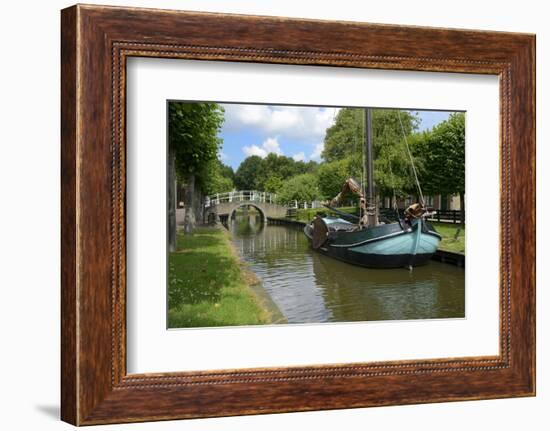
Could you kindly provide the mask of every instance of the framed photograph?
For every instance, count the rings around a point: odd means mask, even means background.
[[[81,425],[529,396],[535,395],[535,36],[523,34],[81,5],[62,10],[62,287],[62,420]]]

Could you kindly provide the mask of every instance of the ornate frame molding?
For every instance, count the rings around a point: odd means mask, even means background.
[[[62,11],[62,419],[74,424],[89,424],[382,405],[533,395],[535,374],[534,277],[535,266],[534,109],[534,36],[518,34],[212,14],[79,5]],[[217,371],[126,375],[125,275],[126,59],[132,56],[389,69],[492,74],[500,76],[501,132],[501,207],[500,354],[495,357],[444,358],[431,360]],[[519,225],[519,216],[510,210],[518,205],[529,209]],[[339,42],[325,36],[336,31],[340,34]],[[284,40],[270,34],[285,34]],[[257,32],[258,27],[272,30]],[[219,29],[206,32],[205,27]],[[308,391],[307,400],[300,395]]]

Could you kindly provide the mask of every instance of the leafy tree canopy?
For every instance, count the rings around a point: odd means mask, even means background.
[[[295,200],[299,201],[313,201],[321,198],[321,194],[318,186],[317,177],[313,174],[306,173],[308,174],[301,174],[284,181],[277,196],[277,201],[283,205]]]
[[[224,164],[220,161],[218,161],[219,167],[219,171],[222,176],[228,178],[233,182],[234,182],[235,177],[235,173],[232,167]]]
[[[427,194],[464,194],[465,190],[465,113],[453,113],[447,120],[436,125],[432,130],[414,136],[416,142],[414,146],[415,150],[423,160],[423,168],[420,172],[420,180],[423,190]]]
[[[320,164],[313,160],[311,160],[307,162],[298,162],[300,163],[304,163],[305,171],[303,172],[308,173],[316,173]]]
[[[290,178],[301,174],[314,172],[317,168],[318,164],[314,161],[306,163],[302,161],[296,161],[290,157],[270,153],[264,158],[257,156],[249,156],[241,163],[235,175],[235,183],[238,189],[243,190],[250,190],[271,191],[276,189],[277,183],[273,182],[268,183],[270,178],[275,177],[281,180]]]
[[[319,188],[322,199],[329,200],[335,197],[342,189],[343,184],[349,177],[360,178],[361,174],[361,166],[356,164],[354,159],[348,156],[347,158],[321,164],[317,172]]]
[[[184,180],[191,174],[195,174],[199,186],[205,191],[209,188],[208,181],[212,178],[208,174],[208,170],[216,159],[222,142],[218,135],[224,120],[224,110],[220,105],[213,103],[203,103],[169,102],[169,150],[174,152],[176,173],[180,180]]]
[[[399,196],[410,192],[414,186],[411,172],[410,161],[404,145],[404,136],[408,136],[417,129],[419,121],[418,117],[409,111],[399,111],[395,109],[372,109],[373,144],[375,155],[375,180],[379,193],[385,195],[390,195],[394,189]],[[323,157],[328,163],[340,160],[349,159],[347,167],[349,174],[354,176],[359,180],[362,176],[361,171],[364,143],[365,139],[364,134],[365,125],[363,108],[344,108],[339,111],[334,125],[327,130]],[[415,159],[415,164],[420,165],[423,161]]]
[[[263,161],[261,157],[253,155],[248,157],[244,160],[241,163],[235,174],[235,184],[238,190],[254,190],[259,188],[258,186],[265,175],[263,171]]]
[[[206,185],[207,187],[203,192],[209,195],[219,193],[223,193],[231,191],[235,189],[234,180],[234,173],[231,167],[223,164],[217,158],[209,164],[208,172],[209,178]]]
[[[274,193],[278,193],[282,186],[283,186],[283,182],[282,178],[276,175],[275,175],[268,177],[264,184],[264,190],[265,192]]]
[[[303,168],[299,170],[299,167],[295,161],[291,157],[281,156],[274,153],[269,153],[263,160],[264,170],[266,178],[273,175],[276,175],[282,178],[288,178],[295,175],[299,173],[303,173]]]

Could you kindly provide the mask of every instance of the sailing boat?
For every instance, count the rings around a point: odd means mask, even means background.
[[[405,209],[405,216],[392,223],[380,223],[377,214],[374,187],[372,127],[372,116],[371,111],[368,107],[365,111],[365,139],[364,166],[367,176],[367,190],[366,197],[358,182],[352,178],[346,181],[341,192],[326,206],[339,216],[325,216],[317,215],[303,230],[310,242],[312,248],[328,256],[353,264],[374,268],[393,268],[406,267],[410,268],[427,263],[438,248],[441,237],[426,219],[430,213],[423,203],[416,203]],[[334,208],[340,204],[347,193],[358,194],[362,218],[341,212]],[[416,174],[413,163],[413,170]]]

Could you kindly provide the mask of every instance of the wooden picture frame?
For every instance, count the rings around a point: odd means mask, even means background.
[[[234,15],[78,5],[62,11],[61,41],[62,179],[62,237],[61,416],[64,421],[78,425],[283,412],[527,396],[535,395],[535,35],[522,34]],[[397,70],[454,72],[498,75],[500,79],[501,218],[500,229],[500,355],[494,356],[256,369],[126,375],[125,270],[125,83],[125,60],[131,56],[306,65],[320,65]]]

